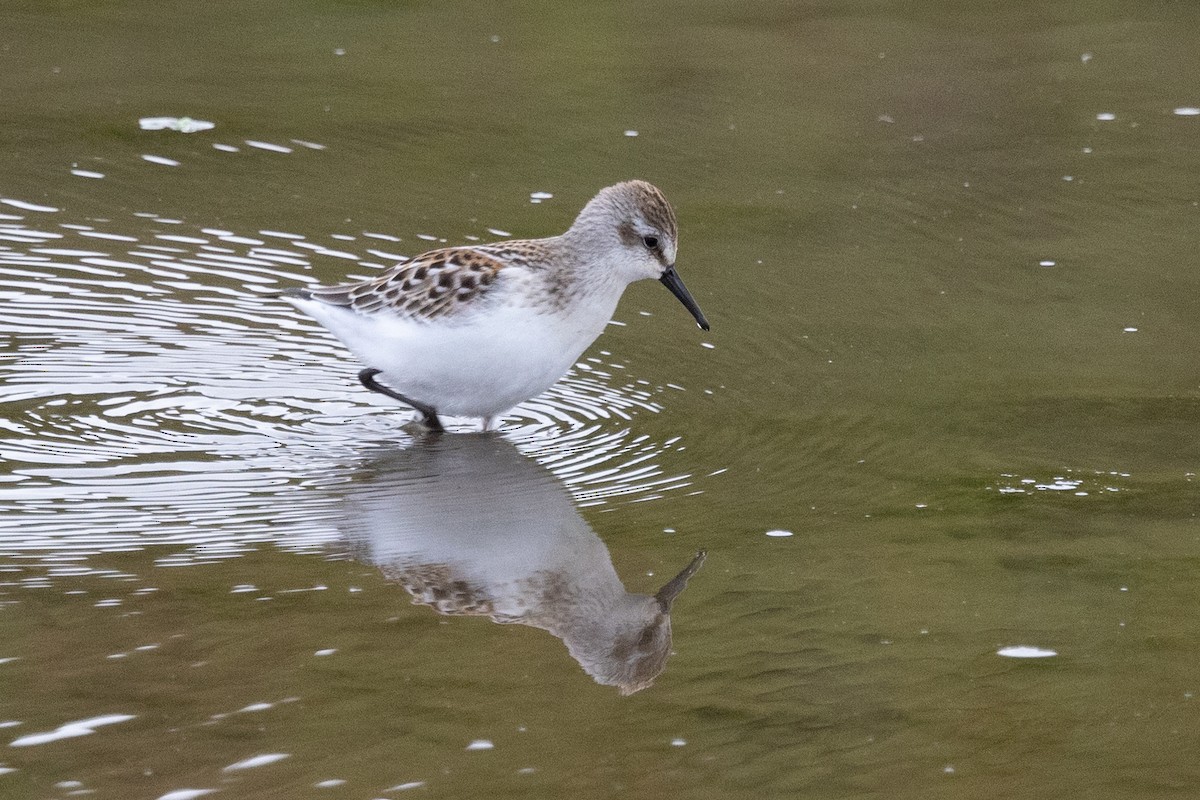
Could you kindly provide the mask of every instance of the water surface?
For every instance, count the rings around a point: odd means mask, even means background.
[[[999,796],[1190,797],[1197,783],[1196,472],[1200,461],[1194,232],[1198,218],[1200,13],[1187,4],[870,4],[815,3],[461,7],[267,3],[244,8],[132,2],[99,8],[17,4],[1,13],[0,210],[0,787],[10,797],[390,797],[399,795],[989,798]],[[714,326],[704,334],[658,285],[631,286],[610,329],[557,388],[511,412],[498,436],[426,441],[405,431],[408,413],[356,385],[357,365],[319,328],[270,296],[281,287],[368,274],[432,246],[559,233],[597,188],[635,175],[659,183],[679,211],[681,271]],[[653,596],[703,548],[708,559],[673,605],[663,668],[626,695],[586,653],[609,609]],[[138,120],[166,116],[193,121],[146,130]]]

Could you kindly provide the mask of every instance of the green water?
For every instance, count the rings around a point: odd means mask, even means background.
[[[0,796],[154,798],[193,788],[221,797],[802,797],[806,798],[1193,797],[1200,782],[1197,472],[1200,465],[1196,237],[1200,213],[1200,8],[1188,3],[829,3],[751,4],[73,3],[0,5],[0,593]],[[634,176],[656,182],[677,208],[681,272],[713,326],[704,334],[657,284],[632,285],[608,330],[559,388],[513,411],[499,436],[430,444],[401,430],[410,414],[360,389],[355,365],[330,337],[267,294],[282,287],[365,274],[437,244],[560,233],[598,188]],[[666,665],[647,688],[624,696],[581,651],[621,598],[653,594],[704,548],[709,557],[674,604]],[[541,625],[492,623],[506,614],[465,575],[491,569],[520,581],[552,575]],[[211,120],[207,132],[141,131],[141,117]],[[1019,644],[1055,653],[1025,660],[997,654]]]

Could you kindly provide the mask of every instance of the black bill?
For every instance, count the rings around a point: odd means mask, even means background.
[[[687,309],[693,316],[700,328],[706,331],[710,330],[709,324],[699,307],[684,284],[673,266],[667,268],[661,277],[660,282],[669,289],[672,293]]]

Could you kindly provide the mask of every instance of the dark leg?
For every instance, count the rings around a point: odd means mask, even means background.
[[[363,386],[368,389],[385,395],[412,407],[423,415],[425,425],[435,432],[444,432],[444,429],[437,416],[436,410],[432,407],[413,400],[375,381],[375,377],[382,371],[375,368],[367,368],[359,372],[358,377]]]

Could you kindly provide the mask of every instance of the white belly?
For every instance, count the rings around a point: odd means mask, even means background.
[[[434,407],[438,413],[456,416],[491,417],[547,390],[567,371],[604,328],[617,304],[615,296],[610,303],[600,303],[568,314],[535,312],[520,306],[500,307],[470,319],[421,323],[395,317],[384,313],[367,315],[309,300],[292,301],[334,333],[365,365],[382,370],[381,381],[412,400]]]

